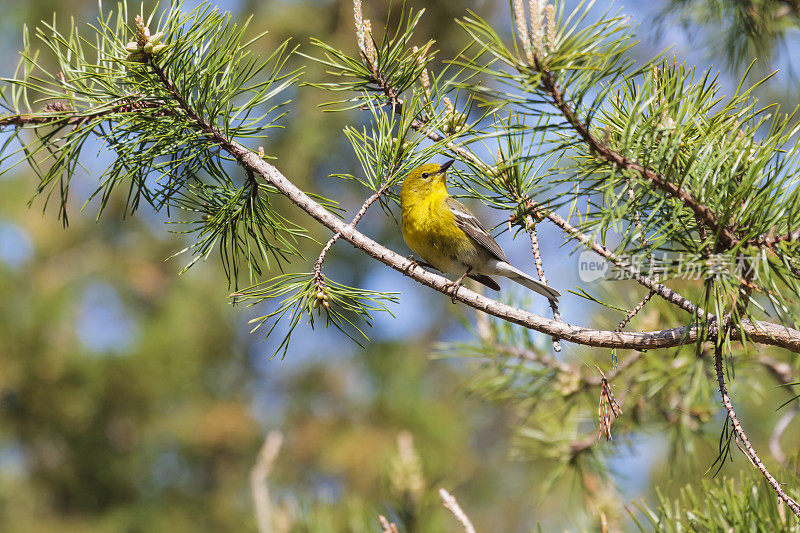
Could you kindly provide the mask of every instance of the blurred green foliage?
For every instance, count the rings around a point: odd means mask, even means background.
[[[711,55],[724,58],[733,69],[740,69],[755,58],[770,63],[777,51],[784,49],[789,50],[794,46],[786,41],[787,37],[796,34],[800,20],[800,2],[793,0],[670,0],[665,3],[660,16],[662,25],[675,21],[694,34],[700,30]]]
[[[33,248],[29,259],[16,267],[0,266],[0,335],[3,339],[0,359],[3,375],[0,385],[0,431],[4,466],[0,481],[0,528],[7,531],[105,529],[113,530],[194,529],[197,513],[202,511],[209,529],[239,528],[251,521],[247,513],[241,513],[239,496],[261,433],[247,406],[249,363],[215,268],[205,268],[190,276],[177,278],[173,264],[159,261],[170,252],[171,243],[154,235],[145,221],[136,219],[97,226],[87,217],[79,217],[68,232],[53,226],[52,220],[24,207],[31,188],[26,176],[0,183],[6,201],[0,215],[4,224],[11,220],[30,236]],[[90,296],[100,288],[101,302]],[[118,297],[119,310],[111,304]]]

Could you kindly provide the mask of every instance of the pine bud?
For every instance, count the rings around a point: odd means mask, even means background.
[[[135,21],[136,27],[136,39],[139,46],[143,48],[148,41],[150,36],[149,29],[145,25],[144,21],[140,15],[136,15]]]
[[[366,18],[363,22],[363,31],[364,47],[362,50],[370,63],[374,74],[377,74],[377,68],[378,54],[374,44],[371,25],[371,21]]]
[[[556,30],[555,9],[553,5],[548,3],[545,9],[545,13],[547,32],[547,44],[549,49],[553,50],[556,37]]]
[[[543,52],[542,40],[542,12],[539,0],[529,0],[531,30],[533,45],[533,50],[536,55],[541,56]]]
[[[530,41],[528,36],[527,19],[526,21],[524,6],[522,0],[513,0],[514,19],[516,24],[517,35],[523,47],[528,63],[533,63],[533,57],[531,50]]]

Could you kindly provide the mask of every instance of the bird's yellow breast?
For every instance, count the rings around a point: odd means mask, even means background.
[[[416,255],[439,270],[446,273],[464,273],[466,259],[471,255],[475,247],[470,238],[456,225],[454,216],[444,201],[449,196],[445,190],[444,194],[429,194],[423,198],[402,198],[401,227],[404,238],[407,244]]]

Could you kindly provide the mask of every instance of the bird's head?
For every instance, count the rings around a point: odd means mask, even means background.
[[[410,194],[426,196],[429,194],[439,192],[446,194],[445,172],[453,164],[454,160],[450,160],[442,164],[429,163],[416,167],[408,174],[403,183],[401,195],[405,198]]]

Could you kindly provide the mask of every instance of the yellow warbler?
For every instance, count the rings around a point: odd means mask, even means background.
[[[453,295],[466,275],[496,291],[501,287],[489,275],[504,276],[554,301],[559,297],[560,293],[511,265],[501,248],[477,218],[462,204],[450,196],[447,190],[445,175],[453,160],[441,164],[428,163],[412,170],[403,182],[401,193],[401,228],[406,243],[425,263],[444,273],[461,275],[454,285]]]

